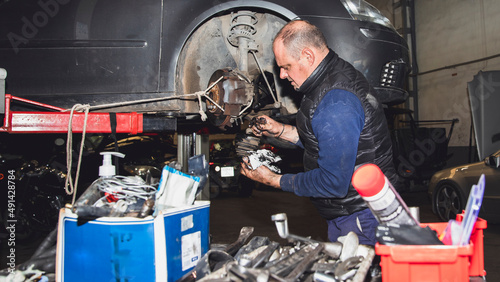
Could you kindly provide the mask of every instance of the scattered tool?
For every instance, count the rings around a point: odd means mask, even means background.
[[[266,282],[272,281],[283,282],[306,281],[337,282],[349,281],[354,282],[363,282],[374,257],[374,251],[373,247],[358,244],[358,239],[356,233],[351,233],[341,239],[344,245],[340,242],[321,242],[289,233],[286,213],[274,214],[271,219],[275,222],[280,238],[289,239],[289,244],[282,246],[266,237],[256,236],[244,244],[253,232],[253,227],[243,227],[237,240],[223,248],[210,250],[200,261],[191,272],[181,278],[178,282],[211,281],[231,281]],[[340,260],[340,256],[345,257],[344,261]]]
[[[279,236],[284,239],[288,239],[300,241],[310,243],[319,243],[324,245],[324,251],[333,258],[339,258],[343,248],[343,244],[339,242],[321,242],[289,233],[287,217],[286,213],[280,213],[278,214],[272,215],[272,219],[275,223]],[[356,247],[357,249],[357,244]]]
[[[240,231],[240,233],[238,239],[234,242],[226,247],[224,251],[229,254],[234,256],[242,246],[243,246],[254,231],[254,227],[243,227]]]
[[[363,256],[354,256],[340,262],[338,266],[336,268],[334,272],[335,275],[335,279],[340,280],[346,280],[353,276],[356,273],[356,269],[363,260]]]

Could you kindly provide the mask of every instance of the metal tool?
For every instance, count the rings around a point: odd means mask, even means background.
[[[279,236],[284,239],[288,239],[310,243],[321,244],[323,245],[323,251],[330,256],[335,259],[339,258],[343,248],[343,244],[339,242],[320,242],[309,238],[303,237],[289,233],[287,217],[286,213],[281,213],[272,215],[272,219],[275,223]]]
[[[286,281],[292,282],[297,280],[310,266],[317,258],[317,257],[323,249],[324,248],[324,244],[316,244],[312,245],[311,243],[312,250],[310,250],[294,268],[284,279]]]
[[[242,266],[250,268],[255,268],[267,263],[274,252],[279,247],[279,243],[275,242],[271,242],[267,237],[256,236],[246,246],[241,248],[239,252],[235,256],[235,258],[239,263]]]
[[[264,268],[268,270],[273,278],[279,281],[297,281],[298,277],[300,277],[314,261],[323,249],[323,245],[316,243],[310,243],[312,244],[307,244],[302,247],[297,251],[288,256],[284,257],[278,261],[275,261],[271,263]]]
[[[338,239],[340,243],[341,242],[343,246],[339,259],[342,261],[344,261],[350,258],[355,256],[357,253],[359,245],[359,239],[355,232],[350,231],[346,236],[339,237]]]
[[[225,280],[215,277],[214,281],[238,281],[259,282],[268,282],[270,274],[268,270],[263,269],[247,268],[235,263],[227,265],[227,275],[230,280]]]
[[[356,274],[356,268],[362,263],[364,258],[361,256],[354,256],[356,257],[351,257],[342,262],[338,265],[334,271],[335,276],[335,280],[336,279],[343,281],[348,279]]]
[[[275,214],[271,216],[273,222],[274,220],[278,233],[278,234],[281,238],[285,239],[289,239],[301,241],[311,243],[320,243],[317,241],[313,240],[309,238],[303,237],[297,235],[291,234],[289,232],[287,217],[286,213],[278,213],[280,214]]]
[[[243,227],[240,231],[240,233],[238,239],[234,242],[226,247],[224,251],[229,254],[229,255],[234,256],[238,251],[245,243],[249,237],[250,237],[254,230],[254,227]]]
[[[193,269],[178,280],[176,281],[183,282],[193,282],[206,276],[210,275],[214,272],[222,272],[223,276],[227,274],[223,266],[232,262],[236,262],[233,256],[237,253],[239,249],[243,246],[254,230],[254,227],[242,227],[239,236],[236,241],[230,244],[223,250],[210,250],[204,255]]]
[[[337,282],[339,281],[332,276],[321,272],[314,272],[313,277],[313,281],[316,282]]]
[[[225,266],[231,263],[236,263],[235,259],[230,255],[223,251],[217,250],[209,250],[206,254],[201,257],[199,261],[193,269],[176,281],[181,282],[194,282],[205,277],[210,275],[215,272],[221,271],[224,272],[225,270]]]

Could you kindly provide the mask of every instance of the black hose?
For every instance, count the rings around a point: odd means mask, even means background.
[[[56,245],[42,253],[41,252],[38,256],[30,258],[30,260],[35,259],[41,259],[46,258],[52,256],[54,256],[55,257],[57,249],[57,245]]]
[[[24,270],[28,269],[29,267],[33,265],[33,269],[44,271],[48,273],[54,273],[55,271],[56,258],[57,246],[57,225],[56,228],[47,235],[47,236],[42,242],[34,253],[29,260],[23,263],[19,267],[19,269]]]
[[[46,238],[45,238],[31,257],[30,259],[32,259],[36,258],[40,255],[46,252],[49,248],[54,246],[56,244],[57,240],[57,225],[56,228],[48,234]]]
[[[55,265],[56,259],[55,255],[51,257],[42,258],[38,259],[31,259],[24,263],[20,265],[19,269],[21,270],[25,270],[29,268],[31,266],[33,266],[32,269],[40,270],[49,273],[54,273],[55,271]]]

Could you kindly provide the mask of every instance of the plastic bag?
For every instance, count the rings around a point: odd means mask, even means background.
[[[189,175],[169,166],[165,166],[162,171],[162,174],[156,195],[155,208],[154,216],[161,210],[172,207],[179,207],[187,205],[191,205],[194,203],[195,197],[200,181],[200,177]]]

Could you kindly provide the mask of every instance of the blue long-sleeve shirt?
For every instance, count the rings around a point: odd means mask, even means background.
[[[299,196],[316,197],[326,198],[333,197],[344,197],[347,192],[355,166],[359,136],[364,125],[364,111],[360,101],[354,94],[345,90],[335,89],[328,92],[321,101],[316,110],[312,119],[312,126],[314,134],[318,141],[319,151],[319,155],[318,162],[319,168],[296,174],[284,174],[279,182],[282,190],[294,193]],[[300,140],[297,145],[302,147]]]

